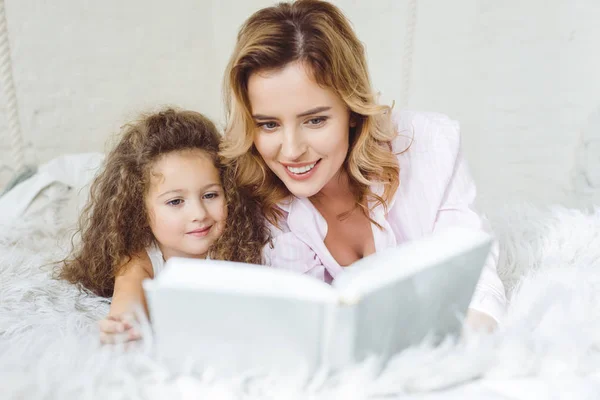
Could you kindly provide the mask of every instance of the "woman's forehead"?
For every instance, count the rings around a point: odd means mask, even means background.
[[[336,108],[345,105],[333,90],[319,86],[304,66],[298,63],[292,63],[281,69],[255,73],[250,76],[248,84],[248,94],[253,115],[270,116],[275,117],[279,113],[299,115],[309,110],[320,107]]]

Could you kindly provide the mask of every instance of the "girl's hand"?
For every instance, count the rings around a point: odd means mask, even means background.
[[[99,321],[100,337],[100,341],[105,344],[123,343],[138,340],[142,337],[134,325],[134,318],[132,315],[124,314],[123,315],[113,316],[108,316],[104,319]]]

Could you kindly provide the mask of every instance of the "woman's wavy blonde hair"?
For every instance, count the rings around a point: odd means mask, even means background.
[[[191,111],[180,111],[168,108],[156,113],[144,116],[134,123],[126,125],[118,144],[107,156],[103,168],[91,185],[89,200],[80,217],[78,234],[82,240],[73,247],[72,254],[58,264],[55,273],[56,278],[66,280],[101,296],[112,296],[115,277],[121,273],[130,259],[142,252],[155,240],[150,227],[144,199],[149,187],[152,166],[162,156],[169,153],[197,149],[203,151],[212,161],[219,171],[227,202],[228,215],[224,232],[208,251],[212,258],[260,264],[262,248],[268,241],[268,231],[257,201],[236,188],[233,171],[221,163],[218,155],[221,137],[213,123],[201,114]]]
[[[276,204],[290,195],[283,182],[270,171],[253,145],[255,130],[248,93],[248,79],[254,72],[280,69],[293,62],[300,62],[309,67],[316,82],[321,86],[333,90],[347,105],[356,124],[350,131],[349,150],[344,166],[348,174],[357,205],[368,216],[365,200],[374,200],[374,207],[380,204],[385,207],[399,186],[399,167],[397,159],[392,150],[391,143],[397,134],[391,120],[391,107],[378,104],[370,82],[364,48],[343,13],[335,6],[327,2],[315,0],[300,0],[290,3],[281,3],[258,11],[248,18],[239,30],[236,46],[225,73],[224,92],[227,117],[227,125],[221,153],[227,162],[235,165],[237,185],[248,189],[262,202],[264,214],[268,221],[277,226],[281,213]],[[369,189],[372,183],[384,183],[384,193],[380,196]]]

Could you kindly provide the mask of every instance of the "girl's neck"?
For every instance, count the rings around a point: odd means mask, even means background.
[[[208,254],[209,253],[205,253],[201,255],[195,256],[186,255],[177,253],[178,252],[173,252],[169,249],[164,247],[160,243],[156,242],[157,247],[160,249],[163,259],[166,263],[170,258],[175,257],[193,258],[196,259],[206,259]]]

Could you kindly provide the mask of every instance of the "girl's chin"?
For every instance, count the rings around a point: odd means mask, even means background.
[[[186,249],[178,252],[179,255],[175,256],[176,257],[188,258],[199,259],[204,259],[208,253],[208,247],[201,247],[203,248]]]

